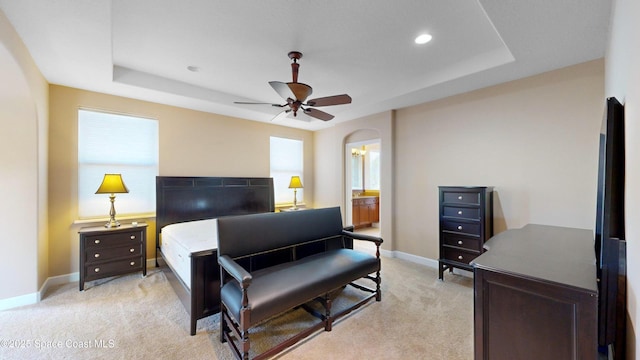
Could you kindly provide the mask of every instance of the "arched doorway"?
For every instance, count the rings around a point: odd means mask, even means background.
[[[345,166],[344,172],[345,206],[346,223],[353,224],[357,231],[376,236],[380,236],[383,223],[380,216],[380,206],[382,206],[383,191],[380,180],[381,170],[381,142],[379,133],[375,130],[358,130],[345,138],[344,150]],[[359,246],[368,251],[375,251],[375,246],[369,246],[364,242],[358,242],[355,246]]]

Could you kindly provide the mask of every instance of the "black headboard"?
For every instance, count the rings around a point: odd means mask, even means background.
[[[156,246],[159,246],[159,235],[163,227],[169,224],[197,220],[209,219],[229,215],[239,215],[275,211],[273,183],[273,178],[206,177],[178,177],[156,176]]]

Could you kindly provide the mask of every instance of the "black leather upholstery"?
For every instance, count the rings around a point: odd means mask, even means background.
[[[338,249],[310,256],[297,261],[278,265],[251,273],[253,279],[248,289],[249,306],[251,310],[250,324],[253,325],[272,316],[309,301],[321,294],[327,293],[343,286],[354,280],[375,272],[380,268],[379,259],[368,254],[348,249]],[[236,281],[226,283],[221,291],[221,298],[234,318],[239,319],[242,301],[242,294],[240,286]]]
[[[339,207],[329,208],[284,212],[223,217],[218,219],[218,231],[219,237],[218,254],[235,258],[286,247],[293,245],[338,235],[342,232],[342,219]]]

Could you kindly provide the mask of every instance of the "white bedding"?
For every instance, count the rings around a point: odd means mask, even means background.
[[[202,220],[186,222],[168,225],[161,229],[160,244],[162,252],[166,260],[189,289],[191,288],[191,254],[197,252],[205,250],[213,250],[217,249],[217,219]]]

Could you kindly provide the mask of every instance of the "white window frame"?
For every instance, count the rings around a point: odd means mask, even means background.
[[[108,218],[110,204],[108,194],[95,194],[106,173],[120,173],[129,193],[116,194],[115,210],[118,218],[129,215],[153,215],[155,211],[155,178],[158,174],[159,162],[159,125],[157,120],[143,117],[119,114],[80,108],[78,114],[78,219]]]
[[[304,144],[303,140],[271,136],[270,139],[270,175],[273,179],[274,185],[274,197],[276,205],[287,205],[293,203],[294,195],[294,190],[288,188],[292,176],[299,176],[304,187],[305,181],[303,174],[304,166]],[[297,189],[296,195],[297,203],[300,204],[304,202],[304,188]]]

